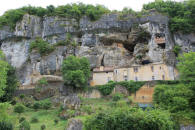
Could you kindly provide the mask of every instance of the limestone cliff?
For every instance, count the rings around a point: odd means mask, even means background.
[[[7,61],[17,69],[17,74],[22,85],[28,85],[33,83],[34,78],[41,75],[60,75],[59,71],[63,60],[69,55],[73,54],[77,56],[84,56],[88,58],[92,68],[102,65],[107,66],[115,66],[120,67],[129,66],[132,64],[145,64],[155,62],[165,62],[170,65],[175,66],[175,55],[172,51],[175,45],[180,45],[183,52],[195,51],[195,35],[193,34],[185,35],[177,33],[171,34],[168,27],[169,18],[168,17],[155,12],[151,12],[150,15],[147,15],[140,18],[136,18],[131,16],[127,16],[121,20],[117,14],[107,14],[102,16],[99,20],[92,22],[86,17],[81,18],[79,21],[72,19],[62,18],[55,16],[40,18],[39,17],[26,14],[21,21],[16,24],[15,30],[11,30],[7,25],[0,29],[0,40],[1,50],[5,53]],[[29,48],[30,44],[36,37],[40,37],[52,44],[53,44],[66,39],[67,33],[70,33],[75,41],[81,45],[76,47],[76,49],[69,46],[59,46],[52,52],[45,56],[41,56],[38,52],[34,50],[30,53]],[[158,44],[159,35],[163,43]]]

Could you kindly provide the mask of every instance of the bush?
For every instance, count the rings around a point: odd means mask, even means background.
[[[181,51],[181,47],[177,45],[175,45],[173,49],[173,53],[174,52],[177,57],[180,51]]]
[[[71,56],[67,57],[63,62],[62,67],[62,74],[65,85],[70,86],[74,88],[85,88],[83,87],[87,86],[88,81],[90,74],[90,66],[89,62],[87,58],[83,57],[82,58],[73,56]]]
[[[40,106],[42,105],[38,102],[35,102],[33,106],[33,109],[37,110],[41,108]]]
[[[25,117],[21,117],[19,120],[19,124],[20,123],[26,120]]]
[[[27,122],[26,120],[22,122],[19,127],[19,130],[30,130],[30,126],[29,122]]]
[[[41,78],[38,82],[38,84],[37,82],[38,87],[43,87],[47,85],[48,85],[47,79],[45,78]]]
[[[184,84],[178,84],[174,85],[158,85],[156,86],[154,91],[153,98],[154,103],[158,104],[160,107],[165,109],[169,110],[174,113],[176,112],[183,111],[190,109],[189,103],[189,99],[193,96],[193,91],[191,90],[190,89],[188,85]]]
[[[112,98],[113,101],[118,101],[122,99],[123,97],[124,99],[124,95],[119,93],[117,93],[113,95]]]
[[[85,126],[86,130],[133,130],[174,130],[174,127],[175,125],[169,113],[165,111],[158,110],[144,111],[140,109],[134,108],[114,108],[114,109],[103,111],[94,115],[89,116],[85,122]]]
[[[56,119],[54,121],[55,125],[57,125],[59,121],[60,120]]]
[[[24,99],[25,95],[23,94],[22,93],[19,97],[21,98],[19,99]]]
[[[21,104],[16,104],[14,107],[14,112],[21,114],[22,113],[25,111],[25,107]]]
[[[0,121],[0,130],[13,130],[13,126],[10,122]]]
[[[88,114],[91,114],[93,111],[91,106],[89,105],[84,105],[84,107],[83,105],[81,109],[83,113],[84,112]]]
[[[32,117],[31,122],[32,123],[38,123],[39,121],[37,117]]]
[[[132,81],[127,81],[115,82],[112,81],[108,82],[108,83],[104,85],[99,85],[94,87],[97,89],[101,92],[101,94],[105,96],[111,94],[111,93],[116,85],[120,85],[126,88],[130,93],[134,93],[146,83],[143,81],[136,81],[138,82]]]
[[[38,51],[41,55],[42,56],[43,56],[52,52],[52,50],[53,52],[55,48],[53,48],[55,47],[49,44],[49,43],[45,41],[40,38],[38,38],[30,44],[30,52],[34,49],[38,50]]]
[[[45,130],[46,129],[46,125],[44,124],[42,125],[41,126],[41,130]]]

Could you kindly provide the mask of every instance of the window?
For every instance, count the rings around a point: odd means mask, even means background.
[[[136,67],[134,67],[134,72],[138,72],[138,68]]]
[[[124,80],[127,81],[128,79],[127,75],[124,75]]]
[[[162,80],[165,80],[165,76],[163,74],[162,76]]]
[[[138,79],[139,78],[135,77],[135,81],[138,81]]]
[[[117,74],[117,70],[115,70],[115,74]]]
[[[108,79],[108,82],[111,81],[111,77],[108,77],[107,81]]]
[[[154,72],[154,68],[155,67],[151,66],[151,71]]]
[[[152,80],[155,80],[155,78],[156,77],[152,76]]]

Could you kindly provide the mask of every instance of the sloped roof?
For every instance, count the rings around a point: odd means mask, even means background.
[[[114,67],[102,67],[102,70],[101,67],[96,67],[98,68],[94,68],[93,71],[94,72],[113,72],[114,71]]]

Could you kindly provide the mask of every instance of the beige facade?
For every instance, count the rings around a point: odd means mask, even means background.
[[[151,63],[153,64],[141,65],[135,65],[128,68],[116,68],[110,69],[113,67],[103,67],[102,69],[98,68],[95,68],[94,72],[93,70],[93,78],[92,83],[94,84],[90,84],[93,86],[95,85],[99,85],[106,84],[109,80],[118,81],[127,81],[131,80],[138,81],[143,81],[162,80],[175,80],[175,79],[178,74],[177,70],[174,67],[166,65],[167,64],[161,63]]]
[[[98,85],[102,85],[108,83],[111,79],[113,82],[114,78],[114,72],[113,74],[114,68],[112,67],[106,67],[100,66],[102,67],[95,68],[93,71],[93,79],[90,84],[92,85],[90,86]]]
[[[119,68],[114,70],[114,81],[134,80],[135,81],[144,81],[161,80],[173,80],[175,79],[177,74],[177,70],[173,67],[162,63],[155,63],[151,64],[138,66],[133,66],[129,68]]]

